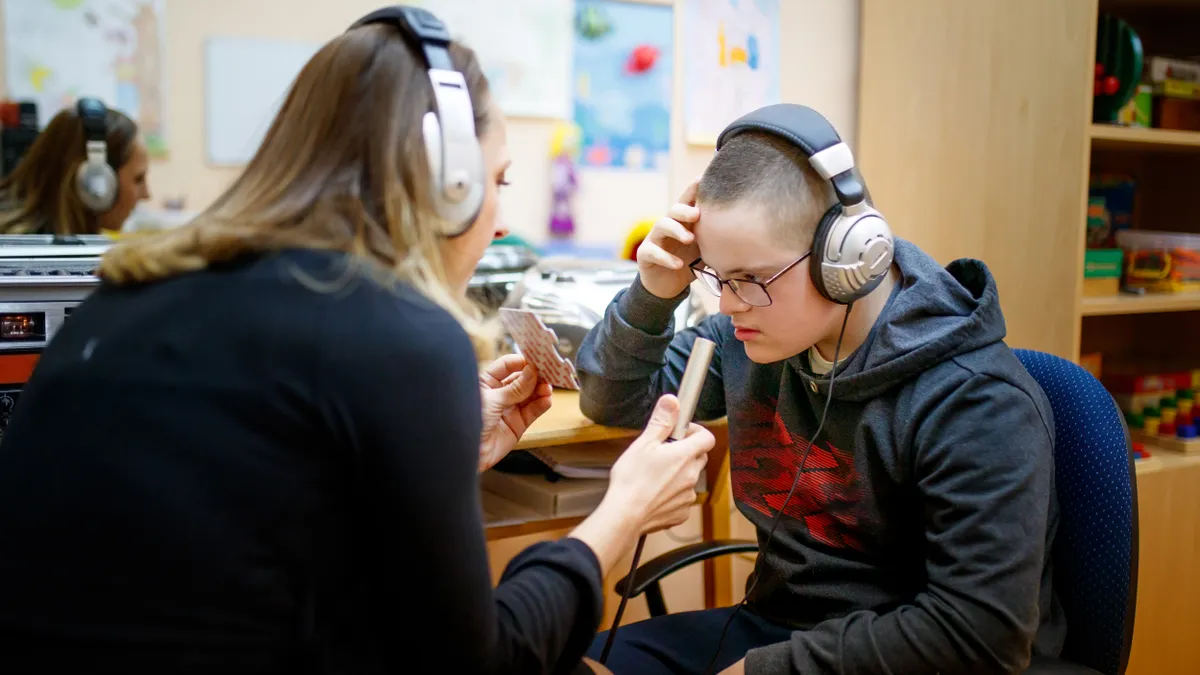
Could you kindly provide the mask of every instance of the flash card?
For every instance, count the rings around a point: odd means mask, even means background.
[[[506,330],[516,343],[520,353],[537,368],[542,379],[559,388],[578,390],[580,386],[573,365],[559,353],[556,346],[558,339],[554,331],[546,326],[539,316],[531,312],[502,307],[499,311],[501,321]]]

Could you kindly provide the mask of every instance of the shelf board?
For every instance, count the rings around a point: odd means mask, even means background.
[[[1149,150],[1163,152],[1193,152],[1200,153],[1200,132],[1140,128],[1106,124],[1092,124],[1090,130],[1093,148],[1136,150]]]
[[[1080,302],[1080,313],[1084,316],[1156,313],[1200,310],[1200,292],[1189,292],[1185,293],[1148,293],[1144,295],[1122,294],[1111,296],[1084,296]]]

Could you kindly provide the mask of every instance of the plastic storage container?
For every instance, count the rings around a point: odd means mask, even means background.
[[[1124,285],[1152,292],[1200,291],[1200,235],[1140,230],[1121,230],[1116,233],[1116,244],[1125,251],[1124,276]]]

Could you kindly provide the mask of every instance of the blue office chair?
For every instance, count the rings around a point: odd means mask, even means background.
[[[1095,377],[1073,362],[1045,353],[1027,350],[1013,350],[1023,365],[1046,393],[1055,419],[1055,478],[1061,518],[1053,555],[1056,590],[1067,618],[1068,632],[1061,660],[1091,669],[1103,675],[1125,675],[1132,639],[1136,597],[1138,550],[1137,498],[1133,456],[1125,420],[1110,394]],[[740,539],[696,543],[666,553],[637,568],[630,596],[645,593],[651,616],[667,614],[659,582],[662,578],[689,565],[718,556],[757,551],[757,543]],[[631,577],[627,576],[616,583],[617,593],[623,593]]]
[[[1124,675],[1132,641],[1136,599],[1138,556],[1138,521],[1135,470],[1128,430],[1121,412],[1106,389],[1081,366],[1056,356],[1029,350],[1013,350],[1047,395],[1055,418],[1055,480],[1061,516],[1054,552],[1055,582],[1067,619],[1068,632],[1062,658],[1108,675]]]

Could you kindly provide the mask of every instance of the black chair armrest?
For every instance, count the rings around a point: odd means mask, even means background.
[[[757,541],[748,540],[717,540],[699,542],[678,548],[663,554],[639,566],[635,572],[620,579],[615,586],[616,592],[623,595],[631,576],[636,576],[629,597],[635,597],[642,594],[650,587],[658,583],[663,577],[688,566],[711,558],[740,553],[754,553],[758,551]]]

